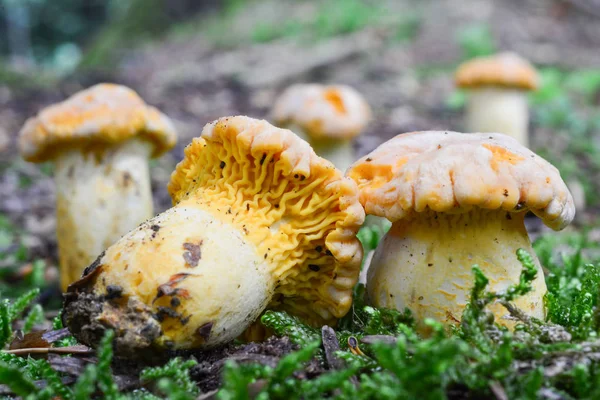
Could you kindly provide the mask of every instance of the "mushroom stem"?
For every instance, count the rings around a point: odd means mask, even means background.
[[[221,220],[193,200],[186,200],[156,216],[121,238],[86,272],[87,276],[69,288],[87,294],[65,303],[65,317],[74,335],[84,343],[97,343],[105,328],[125,333],[117,336],[117,347],[125,352],[155,345],[166,348],[191,348],[201,346],[211,347],[235,339],[260,315],[272,298],[275,282],[264,256],[257,253],[256,247],[247,241],[243,233],[232,225]]]
[[[68,285],[80,278],[83,271],[100,253],[127,232],[138,225],[153,214],[153,209],[148,168],[148,159],[151,155],[152,145],[144,140],[134,139],[124,143],[86,152],[75,148],[61,154],[56,158],[55,170],[57,221],[57,235],[60,259],[61,287],[65,292]]]
[[[500,292],[507,289],[509,285],[518,283],[522,267],[516,256],[517,249],[523,248],[533,256],[538,268],[538,274],[533,283],[533,291],[515,300],[515,304],[527,314],[543,320],[545,314],[543,300],[546,289],[543,273],[536,258],[524,225],[524,212],[517,213],[474,209],[466,213],[447,214],[430,211],[415,214],[410,218],[395,222],[377,249],[369,268],[367,289],[370,300],[376,306],[403,310],[408,307],[419,322],[428,317],[446,323],[455,324],[460,321],[473,284],[472,265],[477,264],[490,281],[487,290]],[[501,305],[495,304],[490,307],[499,323],[510,326],[510,321],[499,319],[508,313]]]
[[[344,171],[356,160],[352,140],[350,139],[318,139],[310,138],[309,143],[317,154],[333,163],[336,167],[342,171]]]
[[[528,113],[527,95],[525,91],[517,89],[485,87],[470,90],[466,114],[466,121],[467,129],[471,132],[499,132],[511,136],[527,147],[529,142],[528,137],[529,111]]]

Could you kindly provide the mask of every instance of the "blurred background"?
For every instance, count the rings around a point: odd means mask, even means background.
[[[165,185],[184,148],[206,123],[224,115],[243,114],[255,117],[267,117],[275,96],[291,83],[308,82],[341,83],[356,87],[372,105],[376,118],[355,144],[362,155],[398,133],[428,129],[461,130],[466,95],[454,87],[453,76],[456,66],[464,60],[505,50],[516,51],[536,65],[541,73],[542,88],[530,94],[531,115],[531,147],[559,168],[564,178],[580,189],[573,194],[586,203],[585,210],[579,210],[578,226],[593,229],[598,217],[600,173],[600,0],[328,0],[212,0],[0,0],[0,290],[11,290],[11,281],[24,279],[41,286],[55,279],[56,252],[52,164],[36,165],[21,161],[14,142],[24,120],[46,106],[100,81],[125,84],[174,119],[180,134],[179,145],[169,154],[151,164],[156,207],[159,212],[171,205]]]

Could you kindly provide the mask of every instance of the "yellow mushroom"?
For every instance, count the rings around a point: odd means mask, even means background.
[[[173,147],[176,142],[176,133],[169,119],[157,110],[145,104],[135,92],[126,87],[112,84],[99,84],[76,94],[65,101],[45,108],[35,117],[28,120],[20,132],[19,145],[21,154],[26,161],[36,162],[53,161],[55,166],[57,229],[62,290],[81,277],[83,270],[106,248],[126,233],[153,215],[153,209],[148,166],[148,158],[157,156]]]
[[[501,53],[493,56],[477,58],[466,62],[459,67],[455,76],[456,86],[470,90],[469,94],[466,115],[466,129],[470,132],[499,132],[513,137],[525,146],[529,146],[528,133],[529,115],[527,99],[527,91],[534,90],[538,87],[538,76],[534,67],[527,61],[513,53]]]
[[[169,187],[174,206],[132,231],[112,246],[87,269],[84,277],[69,288],[64,313],[64,321],[77,338],[87,344],[96,343],[105,328],[115,329],[118,347],[122,353],[147,347],[183,349],[209,347],[233,340],[256,319],[266,307],[286,310],[313,325],[330,324],[348,311],[352,301],[352,289],[358,278],[363,249],[355,235],[364,219],[364,211],[358,200],[357,186],[329,162],[317,156],[308,144],[289,131],[273,127],[265,121],[239,116],[220,119],[205,126],[201,135],[186,148],[184,158],[173,173]]]
[[[346,174],[358,183],[360,200],[367,213],[388,218],[393,225],[376,250],[367,275],[367,291],[370,301],[377,306],[403,310],[408,307],[420,322],[429,317],[448,324],[458,323],[468,299],[473,280],[471,269],[477,263],[490,280],[489,290],[501,291],[518,282],[522,267],[515,253],[521,247],[535,257],[524,223],[525,212],[530,210],[552,229],[562,229],[573,219],[575,211],[572,198],[557,169],[510,137],[500,134],[468,134],[430,131],[402,134],[388,141],[355,163]],[[543,320],[545,314],[543,300],[546,289],[543,273],[536,258],[539,270],[531,293],[516,300],[516,305],[529,315]],[[507,313],[499,304],[491,307],[498,319]]]
[[[354,89],[348,86],[342,85],[297,84],[290,87],[277,99],[272,111],[272,117],[276,124],[290,129],[309,142],[317,154],[327,159],[343,171],[356,159],[353,147],[353,139],[363,131],[371,118],[371,109],[363,97]]]

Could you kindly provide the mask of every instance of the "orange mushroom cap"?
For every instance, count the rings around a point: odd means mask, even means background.
[[[153,156],[157,156],[170,149],[175,145],[177,137],[173,124],[168,117],[153,107],[149,106],[132,90],[124,86],[113,84],[99,84],[79,92],[62,102],[45,108],[37,116],[27,120],[19,135],[19,148],[24,159],[34,162],[41,162],[52,159],[61,146],[79,146],[94,144],[112,144],[121,142],[138,135],[148,140],[154,144]]]
[[[548,162],[520,144],[514,139],[503,134],[487,133],[466,134],[446,131],[425,131],[398,135],[352,165],[346,173],[359,185],[359,197],[367,213],[388,218],[393,221],[401,219],[412,213],[422,212],[428,209],[438,212],[457,213],[467,212],[475,207],[492,210],[496,209],[508,212],[530,210],[548,226],[556,230],[562,229],[574,219],[575,209],[572,197],[558,170]]]
[[[535,90],[538,86],[539,80],[537,72],[533,66],[526,60],[514,53],[506,52],[486,57],[479,57],[468,61],[460,65],[455,75],[455,82],[458,87],[467,88],[473,88],[485,86],[493,86],[529,90]]]
[[[351,139],[361,133],[371,118],[371,109],[363,97],[354,89],[348,86],[342,85],[296,84],[290,87],[276,100],[272,115],[273,120],[278,124],[294,124],[305,130],[308,135],[315,138]]]

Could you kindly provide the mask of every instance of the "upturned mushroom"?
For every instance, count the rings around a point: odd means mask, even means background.
[[[272,118],[277,125],[288,128],[309,142],[317,154],[333,162],[337,167],[343,171],[356,159],[352,140],[363,131],[371,118],[371,110],[365,99],[354,89],[348,86],[342,85],[296,84],[290,87],[276,100],[272,113]]]
[[[176,142],[176,133],[170,120],[156,109],[145,104],[137,94],[127,87],[111,84],[99,84],[78,93],[63,102],[45,108],[35,117],[28,119],[20,133],[19,146],[22,157],[27,161],[36,162],[53,161],[56,187],[57,231],[62,289],[66,290],[68,285],[81,277],[83,270],[105,249],[126,233],[153,215],[153,208],[148,167],[148,159],[159,155],[173,147]]]
[[[572,197],[556,168],[508,136],[500,134],[468,134],[430,131],[409,133],[396,136],[353,164],[346,174],[358,184],[360,200],[367,213],[388,218],[393,225],[376,250],[367,274],[367,290],[370,301],[377,306],[403,310],[408,306],[419,321],[429,317],[448,324],[458,323],[468,299],[473,280],[471,268],[476,263],[490,280],[489,290],[501,291],[518,282],[522,267],[515,253],[520,247],[535,257],[524,223],[525,212],[530,210],[552,229],[559,230],[571,222],[575,213]],[[536,258],[538,269],[532,292],[516,300],[516,305],[529,315],[543,320],[545,314],[543,300],[546,288],[542,271]],[[507,313],[500,305],[494,305],[491,310],[500,318]]]
[[[538,85],[538,76],[534,67],[527,61],[513,53],[501,53],[493,56],[476,58],[460,65],[455,76],[456,86],[469,90],[466,114],[466,129],[470,132],[499,132],[513,137],[526,147],[529,145],[528,131],[529,115],[527,96],[528,91],[536,89]]]
[[[100,339],[105,328],[116,331],[116,347],[122,353],[134,353],[144,348],[169,349],[205,348],[230,341],[242,333],[266,308],[287,310],[313,325],[330,324],[349,310],[352,300],[352,288],[357,282],[363,250],[355,235],[364,219],[364,211],[359,203],[356,184],[327,161],[317,156],[308,144],[289,131],[274,127],[265,121],[238,116],[220,119],[205,126],[200,137],[186,147],[185,156],[173,173],[168,187],[174,206],[127,234],[112,246],[87,269],[83,278],[69,287],[65,302],[64,321],[74,335],[84,343],[92,345]]]

